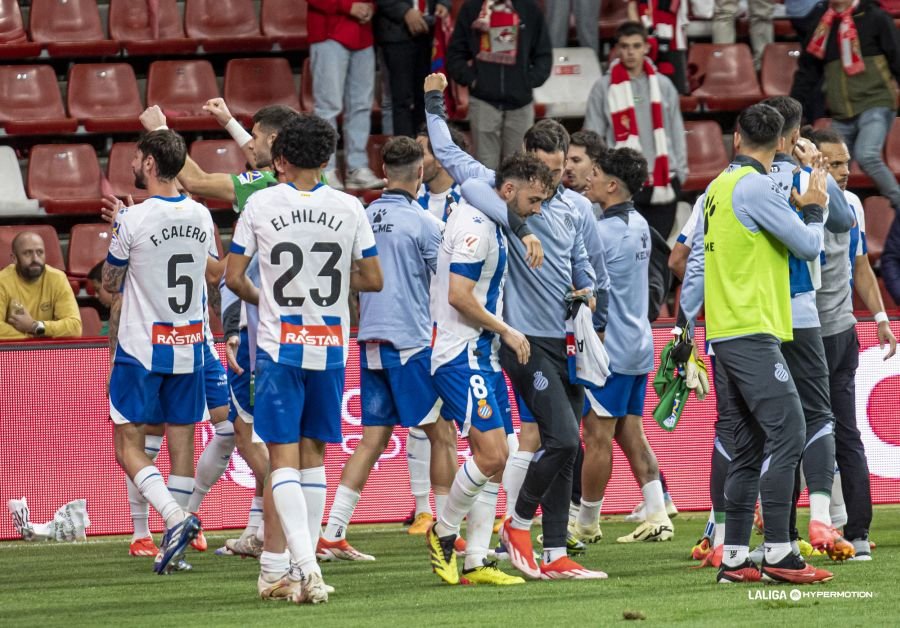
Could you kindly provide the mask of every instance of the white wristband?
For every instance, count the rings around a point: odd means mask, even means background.
[[[238,145],[242,147],[252,139],[252,137],[241,125],[236,119],[232,118],[227,123],[224,128]]]
[[[682,335],[683,331],[684,330],[680,327],[678,326],[674,326],[670,332],[672,336],[678,336]]]
[[[878,324],[889,321],[888,315],[883,311],[882,311],[875,314],[874,317],[875,322]]]
[[[154,131],[167,130],[170,128],[166,125],[164,124],[154,129]]]

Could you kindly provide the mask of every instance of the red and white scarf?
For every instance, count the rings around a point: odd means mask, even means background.
[[[664,123],[662,96],[656,71],[651,61],[644,59],[644,71],[649,81],[651,115],[656,157],[651,169],[649,184],[653,187],[651,204],[665,204],[675,200],[675,194],[670,184],[668,145]],[[611,116],[616,148],[629,147],[638,151],[642,150],[634,105],[634,98],[628,71],[618,58],[610,64],[610,85],[608,95],[608,104]]]
[[[519,15],[514,9],[511,0],[484,0],[483,4],[478,17],[471,25],[474,30],[481,32],[479,51],[475,57],[481,61],[515,66],[517,59],[519,32]]]
[[[840,57],[845,73],[850,76],[862,73],[865,69],[865,64],[862,56],[858,33],[852,15],[860,1],[855,0],[848,8],[839,13],[829,6],[815,30],[806,49],[812,55],[820,59],[824,59],[828,40],[834,20],[839,18],[840,22],[838,29],[838,42]]]

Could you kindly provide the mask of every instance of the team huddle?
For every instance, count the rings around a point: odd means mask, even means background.
[[[497,567],[502,559],[530,579],[604,579],[606,573],[585,568],[571,558],[602,538],[599,514],[612,466],[613,438],[626,456],[644,497],[635,529],[619,543],[670,541],[676,513],[642,426],[648,375],[656,363],[648,314],[651,231],[631,200],[652,176],[640,151],[610,146],[589,130],[570,135],[558,121],[540,120],[525,135],[523,149],[491,171],[470,156],[444,114],[445,76],[435,73],[425,80],[427,127],[416,139],[395,136],[382,148],[386,190],[365,209],[358,198],[332,188],[321,177],[337,147],[337,133],[325,120],[275,105],[257,112],[249,135],[218,98],[205,105],[243,150],[253,170],[240,175],[206,174],[186,155],[185,144],[154,106],[141,115],[146,130],[132,162],[136,182],[151,198],[131,207],[110,201],[113,234],[103,274],[103,287],[116,295],[111,310],[109,400],[118,462],[125,472],[134,532],[130,554],[155,557],[156,573],[190,570],[184,551],[207,548],[196,512],[237,448],[256,476],[256,489],[244,532],[219,552],[259,558],[258,592],[261,598],[320,604],[331,595],[319,562],[376,560],[348,543],[348,528],[365,483],[397,426],[405,428],[416,514],[409,532],[424,534],[431,570],[447,584],[516,585],[526,581]],[[827,361],[816,306],[818,289],[845,309],[854,258],[864,254],[861,208],[845,199],[847,161],[826,152],[829,136],[798,144],[799,118],[781,101],[749,108],[738,119],[735,162],[701,196],[676,250],[686,257],[682,313],[672,353],[680,367],[700,359],[691,339],[694,320],[704,302],[718,401],[710,524],[695,556],[719,568],[717,581],[819,582],[832,576],[803,562],[794,523],[801,466],[811,495],[810,544],[839,560],[868,552],[866,514],[856,512],[851,542],[840,535],[832,503],[840,502],[835,445],[835,371]],[[326,523],[325,444],[342,442],[341,412],[350,329],[350,293],[358,293],[362,437],[343,470]],[[232,202],[239,215],[228,255],[219,261],[211,213],[185,193]],[[222,313],[228,369],[222,367],[209,329],[208,306]],[[762,505],[766,540],[762,557],[751,554],[748,545],[758,495]],[[208,415],[215,431],[194,470],[194,427]],[[149,505],[164,518],[166,531],[158,548],[148,528]],[[507,495],[508,512],[499,526],[500,543],[491,548],[500,487]],[[165,433],[171,464],[167,484],[154,463]],[[535,552],[530,531],[539,507],[542,512],[541,552]],[[511,382],[522,427],[515,433],[505,374]],[[457,466],[457,436],[467,437],[472,456]],[[823,250],[844,264],[817,264]],[[887,326],[879,324],[880,338],[895,344]]]

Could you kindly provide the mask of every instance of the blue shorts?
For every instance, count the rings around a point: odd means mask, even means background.
[[[244,370],[240,376],[228,366],[227,373],[230,395],[229,420],[233,422],[238,417],[248,424],[253,424],[253,398],[251,392],[252,385],[251,381],[253,377],[251,371],[249,341],[246,327],[240,331],[240,342],[236,356],[237,363]]]
[[[342,443],[341,423],[345,368],[339,368],[317,371],[276,363],[263,351],[258,348],[256,364],[254,430],[265,443],[283,444],[298,443],[301,437],[329,443]]]
[[[204,345],[204,373],[206,404],[208,409],[210,410],[229,405],[229,398],[227,376],[224,367],[221,362],[211,351],[208,345]]]
[[[516,391],[515,396],[516,403],[518,408],[520,423],[537,423],[533,415],[520,395]]]
[[[648,375],[623,375],[612,372],[608,377],[606,383],[602,388],[592,387],[585,387],[585,398],[584,415],[592,408],[598,416],[619,418],[629,415],[643,416]]]
[[[435,386],[443,402],[442,415],[447,419],[453,420],[459,425],[462,435],[466,437],[470,426],[485,432],[494,429],[503,429],[507,435],[513,432],[510,407],[506,383],[502,372],[484,371],[458,366],[444,366],[437,369],[433,377]]]
[[[203,370],[185,374],[167,374],[152,372],[139,365],[124,363],[114,363],[112,370],[109,388],[110,416],[115,424],[135,423],[156,425],[166,423],[185,425],[201,422],[204,418],[206,397]]]
[[[407,428],[431,424],[437,419],[441,412],[439,400],[430,372],[431,350],[425,350],[411,358],[405,365],[380,369],[361,368],[361,422],[363,426],[391,426],[400,425]]]

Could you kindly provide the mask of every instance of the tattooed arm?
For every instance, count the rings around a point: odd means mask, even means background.
[[[219,286],[219,281],[207,282],[208,298],[208,302],[210,310],[213,314],[221,320],[222,316],[222,301]]]
[[[121,311],[122,299],[121,290],[127,270],[127,265],[118,266],[111,264],[107,261],[103,266],[102,275],[102,287],[112,295],[112,300],[110,308],[109,331],[109,339],[110,355],[111,359],[115,352],[118,339],[118,330]]]

